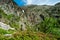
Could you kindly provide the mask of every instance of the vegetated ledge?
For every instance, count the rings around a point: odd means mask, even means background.
[[[6,40],[4,39],[9,40],[11,39],[16,40],[23,40],[21,39],[26,40],[58,40],[52,35],[47,34],[40,32],[35,33],[37,32],[24,31],[17,32],[19,31],[16,32],[11,35],[13,36],[4,36],[0,35],[0,39],[4,40],[2,39]],[[8,38],[7,39],[7,37],[8,37]]]

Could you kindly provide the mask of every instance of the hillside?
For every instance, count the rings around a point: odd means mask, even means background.
[[[5,1],[7,0],[3,1],[5,0],[0,0],[0,36],[1,36],[0,40],[29,40],[27,39],[32,40],[60,40],[60,3],[58,3],[52,6],[50,5],[29,5],[21,7],[19,7],[13,0],[9,0]]]

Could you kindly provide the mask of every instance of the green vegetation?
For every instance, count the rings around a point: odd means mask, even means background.
[[[41,31],[46,33],[57,34],[59,37],[60,33],[60,30],[59,32],[60,23],[59,25],[57,20],[58,19],[56,19],[52,17],[50,18],[45,18],[45,20],[39,24],[37,26],[40,32]]]
[[[37,33],[24,31],[22,31],[14,33],[12,37],[7,37],[9,38],[2,36],[0,36],[0,40],[55,40],[57,39],[53,37],[51,38],[47,35],[43,33]]]
[[[7,31],[3,29],[0,28],[0,33],[1,35],[6,34],[10,34],[16,32],[13,30],[7,30]]]
[[[5,30],[0,28],[0,40],[60,40],[60,5],[59,5],[60,3],[57,3],[55,6],[47,6],[47,5],[43,5],[44,6],[30,5],[30,6],[26,6],[26,10],[25,10],[26,15],[25,14],[22,14],[22,16],[19,14],[19,16],[17,16],[16,14],[13,13],[13,14],[7,14],[0,8],[0,22],[3,22],[4,23],[10,25],[12,28],[15,28],[15,30]],[[22,31],[21,29],[23,29],[23,26],[25,27],[26,26],[26,28],[27,30]],[[4,36],[5,34],[12,34],[12,36]],[[22,25],[20,26],[19,22],[21,21],[22,22],[23,22]],[[19,10],[22,13],[21,10]],[[28,10],[26,11],[26,10]],[[27,12],[27,11],[29,11]],[[30,23],[32,23],[30,24]],[[26,16],[27,15],[27,16]],[[41,16],[40,15],[41,15]],[[25,24],[25,25],[24,25]]]

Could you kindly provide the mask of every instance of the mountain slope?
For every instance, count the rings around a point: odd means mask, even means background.
[[[19,6],[17,6],[17,4],[11,0],[8,0],[6,1],[6,0],[0,0],[0,22],[2,22],[3,24],[9,25],[11,28],[15,28],[15,30],[13,31],[13,33],[11,33],[13,35],[13,38],[12,39],[17,38],[16,40],[19,39],[19,36],[21,40],[21,37],[24,37],[22,39],[25,39],[25,37],[30,39],[30,40],[32,40],[32,38],[35,38],[36,37],[36,40],[39,38],[40,38],[40,36],[43,36],[41,37],[42,40],[46,39],[46,40],[56,40],[56,37],[58,39],[60,38],[60,31],[59,30],[60,30],[60,6],[59,3],[53,6],[50,5],[27,5],[27,6],[19,7]],[[49,35],[48,36],[46,34],[51,34],[53,36],[51,37]],[[26,35],[22,34],[22,32],[27,34]],[[33,35],[33,37],[31,36],[32,34],[35,34],[35,35]],[[31,35],[29,34],[30,32],[32,33]],[[9,31],[8,33],[11,32],[8,30]],[[2,27],[4,27],[3,25]],[[0,29],[1,31],[2,29]],[[26,30],[27,32],[25,32]],[[42,34],[40,34],[42,32]],[[21,33],[20,35],[19,33]],[[15,34],[17,35],[15,36]],[[4,33],[5,31],[3,32]],[[7,34],[7,35],[10,36]],[[3,37],[5,38],[4,36]],[[23,31],[21,32],[21,31]],[[37,32],[35,33],[35,32]],[[41,35],[39,36],[39,35]],[[1,26],[1,25],[0,26]],[[38,33],[39,32],[39,33]],[[37,33],[38,33],[38,34]],[[38,36],[37,35],[38,35]],[[46,35],[46,36],[45,35]],[[18,36],[18,37],[17,37]],[[21,36],[21,37],[20,37]],[[31,36],[31,37],[30,37]],[[32,38],[31,37],[32,37]],[[34,40],[34,39],[33,40]]]

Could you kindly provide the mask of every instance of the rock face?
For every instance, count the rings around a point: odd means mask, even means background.
[[[42,7],[42,6],[34,6],[32,5],[32,6],[24,6],[24,7],[20,7],[16,5],[16,3],[11,0],[2,0],[0,1],[0,7],[5,12],[5,14],[9,15],[7,17],[11,14],[13,14],[14,16],[11,17],[11,20],[8,20],[9,22],[11,22],[11,25],[13,21],[15,22],[14,20],[18,20],[17,15],[19,17],[19,21],[18,22],[16,22],[16,25],[17,23],[20,22],[19,24],[21,24],[22,26],[21,26],[22,30],[26,30],[26,24],[23,23],[26,23],[31,26],[37,24],[42,21],[42,18],[40,17],[40,14],[44,15],[45,14],[44,18],[47,14],[44,12],[46,8],[47,9],[45,6]],[[7,30],[11,28],[8,26],[8,28],[4,28],[7,29]],[[24,19],[21,21],[22,18]],[[44,9],[42,9],[43,7]],[[23,22],[21,23],[21,22]],[[3,2],[3,3],[2,3]],[[41,8],[40,7],[41,7]],[[9,17],[10,18],[10,17]],[[16,17],[16,18],[15,17]],[[7,20],[7,19],[6,19]],[[21,22],[20,22],[21,21]],[[4,27],[4,26],[3,26]]]
[[[15,4],[11,1],[13,0],[1,0],[0,3],[0,7],[6,14],[10,13],[11,14],[15,13],[14,9],[15,11],[14,6],[16,6],[12,4]]]
[[[24,24],[25,23],[20,21],[19,23],[21,27],[21,30],[24,30],[22,31],[26,30],[26,25]]]
[[[0,8],[6,13],[3,15],[8,14],[6,15],[7,18],[5,18],[5,19],[1,17],[0,18],[4,19],[5,21],[8,20],[10,23],[8,23],[12,25],[13,24],[14,27],[18,23],[19,25],[21,24],[23,26],[21,26],[22,30],[25,30],[26,28],[25,26],[26,26],[27,23],[28,25],[32,26],[32,25],[35,25],[43,21],[45,17],[50,17],[49,12],[53,14],[53,13],[56,13],[56,11],[54,11],[55,8],[51,6],[43,5],[42,6],[32,5],[29,6],[28,5],[23,7],[19,7],[19,6],[17,6],[17,4],[15,2],[13,2],[13,0],[0,0]],[[60,14],[60,7],[59,8],[58,7],[56,7],[56,10],[57,8],[59,9],[57,12],[59,11]],[[49,11],[49,12],[46,12],[46,10]],[[51,11],[53,10],[53,12],[50,12]],[[10,15],[11,13],[13,16]],[[10,27],[6,28],[9,29]],[[8,19],[10,19],[9,21]],[[49,10],[52,9],[52,10]],[[26,24],[23,23],[26,23]],[[51,7],[52,7],[52,8]],[[54,8],[54,9],[53,8]],[[10,15],[10,16],[9,16]],[[54,15],[55,16],[55,15]],[[60,16],[59,16],[60,17]],[[9,18],[8,17],[9,17]],[[8,18],[8,19],[7,19]],[[5,20],[6,19],[6,20]],[[23,20],[22,19],[23,19]],[[21,21],[22,20],[22,21]],[[18,22],[17,21],[18,21]],[[1,24],[0,24],[1,25]],[[12,29],[13,29],[13,28]]]
[[[0,4],[3,4],[11,2],[13,0],[0,0]]]
[[[9,30],[10,29],[14,30],[14,28],[12,28],[8,25],[1,22],[0,23],[0,28],[4,29],[5,30]]]

